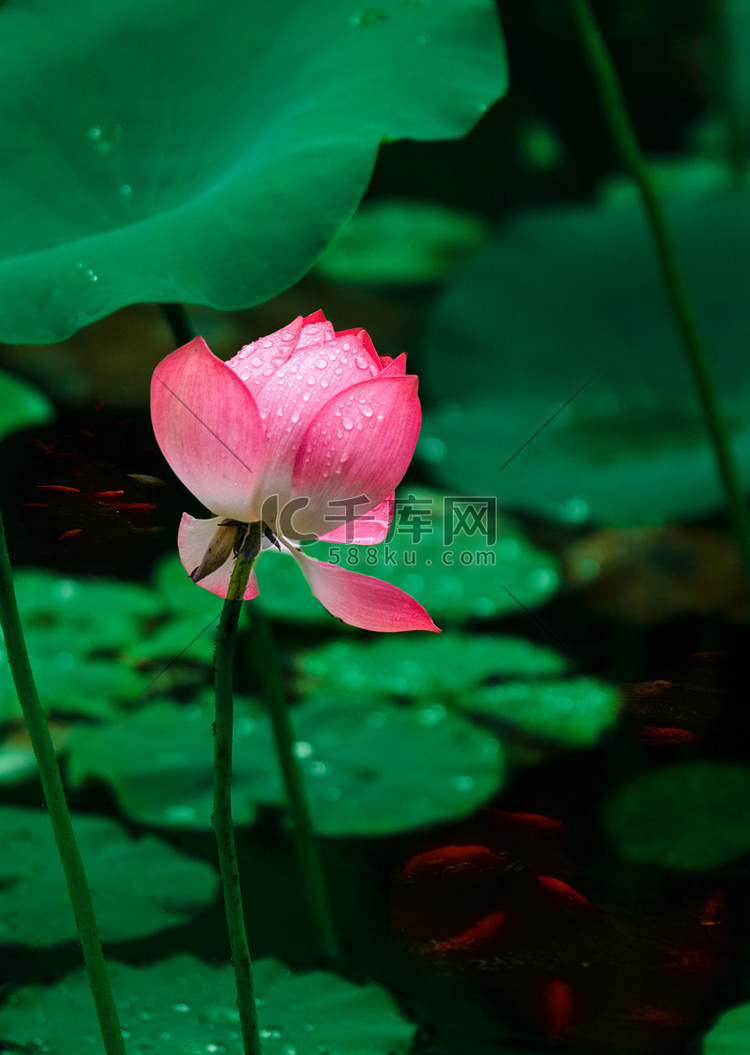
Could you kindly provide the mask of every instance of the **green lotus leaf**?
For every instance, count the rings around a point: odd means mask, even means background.
[[[318,261],[315,270],[320,277],[342,284],[385,285],[412,285],[445,280],[485,239],[485,226],[478,217],[440,204],[417,200],[386,199],[373,202],[365,202],[334,238]]]
[[[444,633],[425,637],[393,635],[379,637],[370,642],[337,641],[302,652],[295,659],[298,689],[305,693],[335,692],[413,698],[423,701],[437,699],[459,701],[466,692],[489,678],[541,678],[561,674],[567,667],[566,661],[554,651],[514,636],[488,637]]]
[[[319,971],[295,975],[277,960],[267,959],[253,964],[258,1021],[263,1055],[385,1055],[406,1055],[417,1028],[401,1016],[394,1000],[383,988],[371,983],[360,987],[331,973]],[[135,967],[112,961],[108,967],[128,1051],[151,1055],[204,1055],[241,1052],[242,1044],[233,972],[230,966],[217,967],[185,954],[152,965]],[[80,1055],[82,1050],[98,1050],[101,1042],[86,973],[77,970],[50,987],[28,987],[14,991],[0,1012],[0,1032],[6,1040],[37,1051],[41,1044],[56,1055]]]
[[[208,864],[189,858],[155,836],[131,837],[119,824],[108,818],[86,815],[73,818],[73,825],[86,872],[101,935],[104,942],[117,942],[143,936],[186,921],[214,899],[218,885],[216,873]],[[4,806],[0,811],[0,835],[4,851],[0,863],[0,942],[23,942],[36,948],[55,945],[76,938],[77,931],[67,889],[48,815],[35,810]]]
[[[577,522],[587,518],[613,524],[655,523],[699,515],[721,508],[724,496],[694,384],[670,309],[641,206],[634,202],[608,206],[568,206],[517,216],[501,230],[493,244],[466,268],[436,309],[427,337],[422,375],[441,405],[425,419],[420,449],[442,483],[467,493],[497,495],[503,509],[514,507],[559,520]],[[750,275],[750,213],[744,193],[720,191],[699,197],[680,195],[666,201],[668,218],[708,351],[744,485],[750,486],[750,325],[744,307]],[[472,349],[455,370],[456,347]]]
[[[33,425],[45,424],[54,419],[55,414],[52,406],[41,392],[29,383],[0,370],[0,440],[14,431]]]
[[[144,697],[151,677],[136,670],[121,653],[140,637],[147,622],[159,613],[159,605],[151,590],[116,580],[92,581],[63,577],[41,570],[24,570],[15,575],[15,588],[32,669],[43,706],[47,711],[76,713],[99,717],[108,716],[119,705],[137,703]],[[21,713],[2,638],[0,633],[0,721],[20,718]]]
[[[497,738],[439,707],[425,706],[406,711],[381,701],[367,702],[343,697],[310,700],[292,710],[292,720],[316,832],[328,836],[385,834],[466,815],[493,795],[503,779],[503,759]],[[70,747],[69,774],[73,786],[80,786],[87,777],[97,776],[111,785],[123,809],[139,822],[172,827],[210,829],[212,808],[213,710],[208,700],[186,708],[166,703],[154,704],[114,724],[81,732]],[[233,771],[234,820],[242,825],[254,821],[257,805],[282,806],[286,802],[268,718],[248,702],[238,698]]]
[[[681,870],[707,870],[734,860],[750,851],[750,818],[743,806],[750,792],[750,766],[708,760],[668,765],[643,773],[622,788],[605,803],[603,814],[604,828],[624,858],[640,863],[650,863]]]
[[[744,1055],[750,1048],[750,1002],[730,1009],[722,1013],[703,1039],[703,1055]]]
[[[140,823],[158,826],[210,829],[213,810],[213,710],[209,700],[200,704],[181,706],[166,702],[154,703],[111,724],[82,730],[70,746],[68,776],[73,787],[79,787],[89,778],[96,777],[111,786],[123,810]],[[274,766],[274,749],[267,717],[248,701],[237,699],[235,705],[233,780],[233,817],[236,824],[251,824],[256,818],[253,790],[256,781],[266,782]]]
[[[265,301],[304,275],[341,224],[351,215],[368,184],[379,145],[385,140],[450,138],[464,135],[507,87],[505,58],[495,5],[489,0],[449,0],[436,4],[378,0],[377,8],[360,10],[346,0],[231,1],[209,12],[199,0],[164,0],[156,13],[148,0],[72,0],[64,6],[38,0],[32,10],[18,0],[4,4],[0,45],[0,136],[3,141],[0,294],[3,306],[0,338],[17,343],[60,341],[84,325],[132,302],[187,301],[229,310]]]
[[[506,684],[483,686],[461,699],[461,706],[470,714],[506,724],[528,736],[562,743],[571,747],[587,747],[596,742],[604,730],[615,722],[620,708],[620,696],[616,689],[593,678],[579,677],[564,680],[544,681],[513,681]]]
[[[468,816],[498,791],[504,779],[504,755],[499,740],[441,706],[396,707],[381,700],[367,702],[344,696],[311,698],[293,711],[297,753],[302,763],[315,830],[323,836],[385,835]],[[258,800],[271,806],[284,801],[280,772],[276,769],[268,785],[254,789]]]

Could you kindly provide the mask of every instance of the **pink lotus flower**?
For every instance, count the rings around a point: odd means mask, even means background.
[[[365,330],[336,331],[319,311],[241,349],[228,363],[217,359],[200,336],[172,353],[156,367],[151,386],[152,419],[157,442],[174,472],[215,516],[204,521],[183,514],[177,544],[184,568],[200,586],[225,598],[237,554],[251,537],[265,549],[274,546],[294,556],[316,597],[333,615],[354,626],[377,631],[438,630],[423,607],[398,588],[381,580],[313,559],[303,552],[298,542],[312,538],[374,546],[385,538],[392,518],[394,490],[411,461],[422,421],[415,376],[405,374],[405,356],[379,358]],[[259,587],[253,570],[243,599],[257,597]]]

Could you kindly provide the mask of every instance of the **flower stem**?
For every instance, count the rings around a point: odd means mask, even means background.
[[[108,1055],[125,1055],[126,1050],[107,971],[90,893],[69,813],[55,751],[33,678],[18,610],[3,522],[0,513],[0,616],[10,668],[39,770],[42,787],[67,885],[105,1050]]]
[[[285,689],[279,667],[276,648],[269,623],[263,611],[255,606],[251,615],[254,655],[258,657],[265,699],[271,719],[277,754],[292,820],[292,830],[299,873],[314,942],[317,950],[325,960],[330,961],[338,954],[339,945],[333,921],[319,849],[315,837],[307,792],[299,761],[294,749],[295,738],[291,723]]]
[[[700,335],[658,193],[631,124],[616,73],[588,0],[568,0],[569,8],[592,70],[606,118],[617,146],[639,189],[649,222],[670,303],[687,354],[723,485],[746,578],[750,585],[750,514],[723,416],[705,345]]]
[[[194,328],[185,307],[179,303],[162,303],[161,308],[175,340],[180,347],[190,342],[195,336]]]
[[[716,102],[723,116],[726,158],[733,179],[740,184],[744,183],[746,171],[744,123],[736,78],[737,58],[733,52],[727,0],[709,0],[708,9],[712,42],[712,80]]]
[[[231,809],[233,714],[233,660],[236,635],[242,599],[254,562],[238,555],[220,620],[215,655],[214,798],[213,824],[216,838],[226,917],[236,984],[238,1008],[245,1055],[260,1055],[261,1050],[250,956],[245,926]]]

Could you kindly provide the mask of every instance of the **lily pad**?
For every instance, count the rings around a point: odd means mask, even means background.
[[[321,277],[340,284],[384,285],[390,284],[407,285],[431,283],[443,280],[457,270],[458,266],[483,242],[486,233],[485,226],[479,217],[436,203],[418,200],[386,199],[364,203],[334,238],[316,264],[315,271]]]
[[[349,697],[316,697],[294,710],[297,755],[301,758],[315,830],[327,836],[384,835],[467,816],[498,791],[504,779],[504,755],[498,739],[440,706],[424,706],[411,709],[398,708],[384,702],[356,703]],[[270,783],[255,790],[258,801],[271,805],[284,801],[280,773],[276,770]]]
[[[298,689],[305,693],[333,692],[366,693],[369,697],[390,696],[427,700],[440,699],[458,700],[469,690],[489,678],[538,678],[562,673],[568,665],[558,653],[522,638],[507,635],[486,637],[444,633],[438,636],[404,638],[399,636],[380,637],[371,642],[335,641],[298,654],[295,660]]]
[[[76,0],[64,8],[48,0],[38,0],[32,13],[21,3],[4,7],[0,58],[0,133],[3,143],[0,285],[2,340],[20,343],[53,342],[131,302],[188,301],[231,310],[267,300],[305,274],[337,229],[351,215],[368,184],[379,145],[384,139],[461,137],[506,89],[507,75],[498,17],[492,0],[454,0],[433,5],[380,0],[376,8],[359,10],[347,0],[295,0],[279,5],[260,0],[232,0],[208,13],[200,0],[164,0],[156,16],[148,0],[111,0],[104,9],[93,0]]]
[[[481,687],[462,699],[462,707],[470,714],[507,724],[525,735],[561,743],[571,747],[587,747],[596,742],[602,733],[616,721],[621,701],[618,690],[594,678],[578,677],[565,680],[543,681],[514,681],[506,684]]]
[[[373,983],[361,987],[325,971],[295,975],[277,960],[262,960],[253,966],[260,1037],[264,1055],[334,1055],[404,1055],[409,1049],[417,1027],[403,1019],[388,992]],[[206,1055],[211,1052],[240,1055],[242,1047],[232,967],[214,967],[192,956],[181,955],[150,966],[134,967],[113,961],[109,967],[115,999],[129,1051],[163,1055]],[[40,1043],[57,1055],[77,1055],[101,1043],[86,973],[77,970],[51,987],[28,987],[13,992],[0,1012],[0,1033],[11,1043],[39,1048]]]
[[[700,515],[723,507],[724,497],[694,385],[670,310],[641,206],[633,202],[609,206],[570,206],[516,216],[461,275],[436,309],[426,341],[423,378],[442,405],[424,421],[420,450],[443,484],[475,493],[499,496],[502,508],[518,508],[558,520],[580,522],[588,518],[611,524],[656,523]],[[750,485],[750,325],[743,307],[750,274],[750,211],[745,193],[720,191],[702,197],[679,195],[666,201],[668,218],[708,350],[744,485]],[[472,349],[457,365],[456,348]]]
[[[426,706],[405,711],[382,701],[366,703],[347,698],[313,699],[291,710],[297,751],[307,786],[315,830],[322,835],[380,835],[464,816],[493,795],[503,780],[503,754],[496,738],[442,707]],[[78,787],[89,775],[110,782],[123,809],[138,821],[165,826],[205,829],[210,828],[212,775],[211,707],[207,704],[183,709],[170,704],[155,704],[109,727],[85,731],[71,744],[69,772],[72,783]],[[253,822],[257,805],[283,806],[286,800],[268,719],[242,700],[237,700],[233,796],[235,820],[240,824]]]
[[[202,704],[182,706],[167,702],[155,703],[112,724],[80,731],[70,747],[68,775],[73,787],[80,787],[88,777],[100,778],[111,786],[123,810],[140,823],[159,826],[210,829],[213,810],[213,707],[207,700]],[[236,824],[251,824],[257,813],[253,797],[254,782],[267,780],[269,771],[274,765],[274,748],[268,721],[249,701],[237,699],[235,703],[233,778],[233,816]]]
[[[730,1009],[722,1013],[703,1039],[703,1049],[704,1055],[744,1055],[750,1049],[750,1002]]]
[[[604,806],[603,817],[604,828],[625,859],[646,864],[658,864],[669,868],[698,871],[710,869],[734,860],[750,851],[750,820],[744,807],[750,793],[750,766],[711,760],[669,765],[644,773],[618,791]]]
[[[52,421],[55,416],[53,407],[42,393],[29,383],[0,370],[0,439],[14,431],[33,425],[40,425]]]
[[[218,886],[216,873],[209,865],[186,856],[154,836],[132,837],[112,819],[86,815],[73,818],[73,824],[86,871],[99,927],[104,942],[117,942],[150,934],[186,921],[214,899]],[[75,938],[77,930],[48,815],[32,809],[4,807],[0,810],[0,836],[4,850],[0,865],[0,941],[22,942],[35,947],[52,946]]]
[[[31,664],[41,701],[47,711],[68,712],[99,717],[110,714],[119,705],[136,703],[144,697],[150,680],[122,657],[121,651],[140,637],[147,621],[159,612],[158,601],[146,588],[114,580],[91,581],[61,577],[45,571],[20,571],[15,578],[16,593]],[[0,720],[16,719],[22,713],[0,635]]]

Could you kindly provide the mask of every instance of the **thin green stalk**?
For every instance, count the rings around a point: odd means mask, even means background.
[[[195,336],[194,328],[185,307],[180,303],[165,303],[161,304],[162,311],[178,346],[182,346],[190,342]]]
[[[734,180],[740,184],[744,183],[746,168],[744,123],[737,85],[736,69],[737,63],[733,52],[730,26],[726,0],[708,0],[708,13],[711,24],[712,48],[711,78],[717,103],[724,121],[725,148],[727,163]]]
[[[319,849],[315,837],[307,792],[299,761],[294,749],[295,739],[290,719],[287,699],[270,626],[262,611],[256,605],[252,614],[254,656],[258,657],[266,704],[271,718],[277,753],[292,821],[292,830],[299,874],[314,942],[319,953],[328,961],[338,955],[339,945],[333,921]]]
[[[105,1049],[107,1055],[125,1055],[126,1051],[116,1008],[110,985],[90,893],[69,813],[55,751],[33,678],[17,606],[3,522],[0,513],[0,616],[9,663],[38,767],[44,795],[67,885]]]
[[[723,417],[707,354],[686,289],[664,213],[654,182],[633,130],[615,71],[588,0],[568,0],[569,8],[592,69],[602,105],[614,139],[639,189],[648,218],[672,310],[683,341],[721,477],[746,578],[750,586],[750,513]]]
[[[215,696],[216,704],[214,734],[214,807],[213,822],[216,838],[226,917],[236,984],[238,1008],[245,1055],[260,1055],[261,1049],[256,1010],[251,963],[245,925],[231,808],[233,713],[233,660],[237,628],[242,599],[254,562],[238,555],[221,615],[215,654]]]

